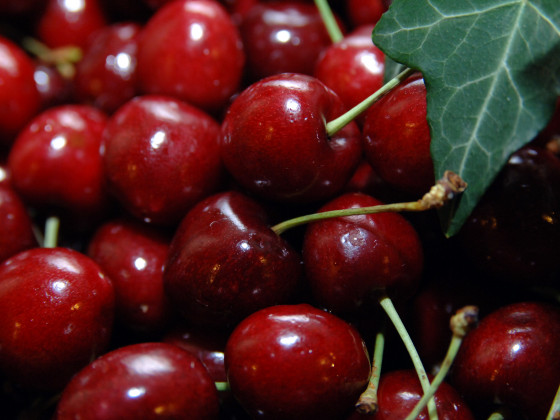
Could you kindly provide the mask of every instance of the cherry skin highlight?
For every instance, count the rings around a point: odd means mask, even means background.
[[[226,370],[232,393],[252,417],[267,419],[340,419],[352,410],[355,402],[367,384],[370,369],[368,354],[363,341],[356,330],[340,318],[306,304],[274,306],[258,311],[241,322],[231,334],[226,346],[225,356]]]
[[[243,187],[262,198],[291,203],[316,201],[331,197],[343,188],[360,162],[362,152],[357,125],[353,122],[329,138],[326,131],[326,123],[344,113],[344,106],[335,93],[314,77],[299,74],[285,73],[260,80],[241,93],[231,105],[222,124],[221,155],[227,170]]]

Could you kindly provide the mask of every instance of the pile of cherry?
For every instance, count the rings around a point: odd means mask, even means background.
[[[407,351],[378,302],[391,300],[408,331],[427,372],[437,374],[451,340],[450,317],[467,304],[479,308],[479,323],[466,334],[450,370],[431,402],[418,419],[559,419],[560,347],[560,162],[558,156],[560,111],[533,142],[514,154],[456,237],[444,238],[436,210],[347,216],[296,225],[285,231],[280,222],[305,214],[418,200],[435,184],[426,118],[426,93],[421,74],[413,73],[354,120],[338,128],[329,123],[383,86],[385,57],[371,42],[372,27],[389,5],[377,0],[331,1],[343,38],[331,39],[316,5],[308,1],[208,0],[0,0],[0,383],[0,419],[36,419],[405,419],[424,392]],[[368,388],[374,388],[374,414],[363,414],[354,407]]]

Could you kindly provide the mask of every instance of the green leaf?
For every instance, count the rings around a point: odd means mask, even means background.
[[[427,90],[427,116],[431,131],[431,150],[437,180],[445,170],[455,171],[469,184],[451,219],[442,221],[446,235],[450,236],[458,232],[478,201],[512,153],[527,143],[545,126],[553,111],[556,98],[560,90],[560,2],[556,0],[394,0],[390,8],[376,25],[372,35],[374,43],[394,60],[423,72]]]

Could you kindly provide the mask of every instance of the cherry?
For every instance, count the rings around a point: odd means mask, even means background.
[[[0,232],[3,232],[0,236],[0,262],[20,252],[38,245],[37,241],[34,235],[31,219],[23,202],[12,188],[6,184],[0,183]]]
[[[135,96],[137,92],[136,64],[137,60],[138,38],[141,27],[136,23],[119,23],[104,27],[91,35],[83,56],[77,65],[74,83],[76,100],[96,106],[108,113],[112,113],[120,106]]]
[[[85,47],[88,41],[88,37],[95,31],[103,27],[107,24],[107,20],[101,7],[98,0],[63,1],[59,0],[47,0],[45,8],[36,26],[36,32],[39,39],[50,48],[54,48],[72,45],[72,46]]]
[[[433,164],[430,153],[430,135],[429,128],[426,118],[426,89],[421,75],[417,73],[406,80],[378,101],[371,105],[365,114],[363,133],[365,156],[376,172],[388,183],[399,190],[416,195],[421,194],[428,190],[434,182]]]
[[[336,94],[314,77],[298,74],[287,73],[262,79],[249,87],[238,96],[229,108],[222,125],[222,158],[227,169],[243,187],[263,198],[287,202],[311,202],[331,197],[343,188],[360,161],[362,151],[357,127],[354,121],[332,136],[328,137],[325,123],[342,114],[345,108]]]
[[[337,93],[348,109],[356,105],[383,86],[384,63],[385,58],[383,53],[371,42],[371,33],[374,25],[368,25],[356,29],[340,41],[327,47],[320,56],[315,66],[314,75],[326,85]]]
[[[361,416],[356,414],[348,419],[369,418],[373,420],[382,420],[405,419],[412,410],[423,394],[421,386],[415,372],[411,370],[395,370],[381,375],[378,391],[378,409],[373,416]],[[473,420],[475,419],[468,406],[463,400],[458,392],[450,385],[444,382],[439,387],[434,397],[436,405],[439,420]],[[428,413],[426,408],[416,419],[428,419]]]
[[[100,151],[103,131],[107,122],[107,116],[95,108],[84,105],[62,105],[57,107],[49,108],[38,115],[20,132],[9,153],[8,162],[14,188],[21,195],[25,202],[42,207],[53,207],[63,209],[71,213],[83,213],[90,216],[105,209],[108,204],[108,196],[105,189],[103,168]]]
[[[114,290],[111,282],[91,259],[76,251],[66,248],[35,248],[19,253],[0,264],[0,304],[3,314],[0,320],[0,372],[13,382],[26,388],[52,391],[61,389],[77,371],[108,347],[114,315]]]
[[[163,271],[169,247],[169,239],[160,231],[135,221],[119,220],[112,220],[101,225],[95,232],[89,244],[87,254],[96,261],[113,282],[116,296],[116,309],[115,318],[118,323],[131,330],[143,332],[160,332],[171,318],[171,309],[163,289]]]
[[[338,313],[351,313],[375,303],[379,290],[385,290],[393,297],[403,298],[412,296],[417,289],[423,266],[423,252],[420,240],[415,230],[403,216],[395,213],[374,214],[330,219],[316,222],[309,225],[306,231],[303,246],[303,256],[306,278],[309,281],[313,296],[318,304]],[[349,193],[336,198],[320,208],[319,212],[342,209],[374,206],[382,203],[372,197],[358,193]]]
[[[249,80],[253,82],[268,76],[286,72],[299,73],[312,75],[319,54],[332,43],[320,15],[315,5],[292,1],[257,3],[247,11],[240,23],[240,30],[247,55],[247,68],[249,73]]]
[[[364,25],[375,24],[380,19],[382,14],[387,10],[389,1],[385,0],[347,0],[345,9],[348,17],[348,19],[353,27],[358,27]]]
[[[520,302],[501,307],[482,319],[477,328],[467,334],[456,358],[453,369],[452,384],[464,395],[466,400],[474,406],[486,408],[496,403],[505,405],[521,413],[526,419],[541,419],[545,418],[556,392],[560,375],[560,359],[556,356],[560,343],[560,310],[556,306],[535,302]]]
[[[163,95],[145,95],[131,99],[111,116],[104,133],[103,152],[103,161],[109,189],[117,200],[135,217],[145,221],[161,225],[173,225],[179,222],[189,209],[203,198],[218,190],[221,181],[222,169],[218,140],[220,127],[216,121],[204,112],[182,101]]]
[[[171,95],[210,112],[216,112],[222,109],[239,87],[245,62],[245,58],[240,35],[223,6],[215,0],[183,0],[169,3],[157,10],[144,27],[139,41],[138,60],[138,76],[141,90],[146,93]]]
[[[225,354],[226,370],[232,393],[253,418],[296,419],[339,419],[352,410],[354,404],[367,383],[370,370],[368,354],[363,341],[356,330],[338,317],[305,304],[275,306],[263,309],[249,316],[238,325],[228,339]]]
[[[172,241],[164,273],[164,284],[170,300],[192,325],[232,326],[248,315],[260,309],[271,305],[288,302],[293,296],[299,284],[302,272],[300,257],[287,242],[277,235],[269,228],[264,210],[258,203],[237,192],[223,192],[210,197],[197,204],[185,217],[178,228]]]
[[[74,80],[62,75],[55,66],[38,61],[35,63],[34,80],[41,99],[41,107],[43,111],[48,108],[73,102],[74,100]]]
[[[56,420],[63,420],[80,418],[101,420],[118,419],[155,419],[168,418],[217,419],[219,408],[217,392],[214,383],[203,364],[191,353],[171,344],[163,343],[140,343],[119,348],[102,356],[80,371],[64,389],[57,407]]]
[[[556,284],[560,271],[560,262],[557,257],[560,250],[560,159],[550,152],[539,147],[527,146],[512,155],[507,163],[483,197],[463,227],[459,237],[462,250],[470,261],[480,270],[493,276],[496,281],[533,285]]]
[[[19,46],[6,38],[0,35],[0,75],[0,146],[10,146],[18,133],[39,110],[40,106],[40,97],[34,82],[34,63]]]

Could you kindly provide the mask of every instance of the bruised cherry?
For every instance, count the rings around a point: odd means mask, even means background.
[[[260,310],[242,321],[231,334],[226,345],[225,360],[228,380],[233,394],[253,418],[274,419],[340,419],[350,412],[367,383],[370,371],[369,358],[364,342],[356,330],[340,318],[306,304],[274,306]]]

